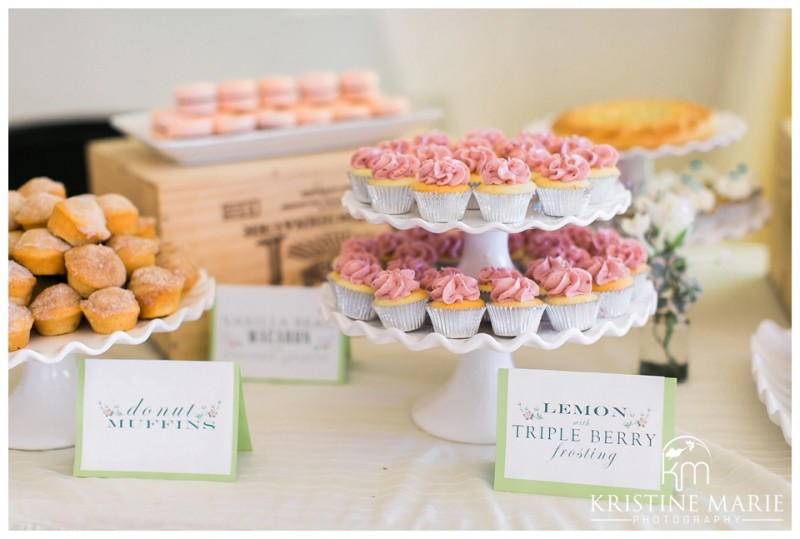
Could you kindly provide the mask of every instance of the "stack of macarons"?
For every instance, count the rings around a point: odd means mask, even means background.
[[[319,70],[303,73],[298,76],[272,75],[258,79],[250,78],[235,79],[218,83],[196,82],[179,85],[174,91],[175,107],[155,110],[152,115],[152,130],[155,137],[165,139],[199,137],[307,125],[366,119],[374,117],[406,114],[410,108],[407,98],[381,95],[379,74],[372,70],[352,70],[339,73],[331,71]]]

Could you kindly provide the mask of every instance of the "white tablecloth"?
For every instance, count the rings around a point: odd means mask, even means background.
[[[236,483],[80,478],[72,477],[73,449],[39,452],[9,451],[9,528],[14,529],[467,529],[489,530],[618,529],[789,529],[791,525],[791,450],[759,401],[750,373],[749,338],[761,320],[769,317],[785,327],[789,324],[765,277],[767,256],[763,246],[755,244],[732,245],[692,253],[693,271],[705,288],[701,301],[692,309],[690,380],[678,386],[676,429],[706,441],[714,458],[710,485],[687,490],[699,500],[698,507],[684,510],[624,510],[610,515],[598,512],[588,500],[493,491],[494,446],[460,444],[437,439],[418,429],[410,419],[410,407],[417,398],[442,384],[451,373],[458,357],[441,350],[411,352],[397,345],[378,346],[361,339],[353,339],[353,357],[347,383],[339,386],[245,383],[244,392],[254,451],[240,456]],[[569,345],[553,352],[525,348],[514,354],[517,367],[636,373],[637,331],[624,337],[604,339],[592,346]],[[153,357],[153,348],[117,346],[106,357]],[[733,507],[735,495],[761,499],[759,510]],[[728,498],[730,507],[709,510],[709,498]],[[781,510],[765,510],[764,499],[782,500]]]

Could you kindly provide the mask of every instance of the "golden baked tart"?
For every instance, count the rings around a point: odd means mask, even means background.
[[[34,326],[38,333],[45,336],[50,336],[66,334],[74,332],[79,326],[83,316],[80,306],[81,298],[79,294],[67,284],[60,283],[44,289],[30,305],[30,310],[34,318]]]
[[[636,147],[655,148],[664,144],[680,145],[690,141],[707,139],[714,133],[715,125],[712,110],[704,105],[687,101],[664,99],[639,99],[593,103],[569,109],[554,120],[552,130],[557,135],[578,135],[586,137],[596,144],[609,144],[620,150]]]

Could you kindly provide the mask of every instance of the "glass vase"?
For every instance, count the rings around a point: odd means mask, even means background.
[[[639,355],[640,361],[639,374],[676,378],[678,382],[686,381],[688,375],[689,351],[689,323],[678,323],[668,324],[665,320],[656,321],[652,318],[645,326],[640,329],[639,348]]]

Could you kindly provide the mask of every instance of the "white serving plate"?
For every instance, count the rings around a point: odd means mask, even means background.
[[[155,139],[151,129],[151,111],[127,113],[113,116],[110,121],[113,126],[124,133],[140,140],[168,158],[185,165],[195,165],[284,156],[353,148],[400,136],[409,129],[419,128],[442,117],[440,109],[429,108],[412,111],[403,115],[336,122],[323,125],[308,125],[277,129],[263,129],[246,133],[182,139]]]
[[[475,234],[496,230],[511,233],[517,233],[533,228],[551,231],[561,228],[568,224],[585,226],[599,220],[608,220],[626,211],[631,204],[631,194],[622,184],[618,184],[611,198],[603,204],[591,204],[583,215],[563,217],[553,217],[545,215],[538,210],[538,204],[533,204],[529,209],[525,220],[515,223],[486,222],[482,217],[479,210],[467,210],[462,220],[442,223],[429,222],[421,217],[415,203],[408,214],[390,215],[374,211],[370,205],[358,201],[349,189],[342,198],[342,204],[354,218],[365,220],[373,224],[387,223],[398,229],[406,229],[421,227],[431,232],[441,233],[458,228],[466,233]]]
[[[701,214],[696,217],[690,239],[692,244],[714,245],[724,240],[737,239],[761,229],[765,225],[771,214],[770,206],[761,195],[756,195],[743,202],[721,204],[717,205],[713,213]]]
[[[128,331],[118,331],[108,335],[94,333],[85,319],[78,330],[69,334],[57,336],[41,336],[32,331],[30,342],[26,347],[9,354],[9,370],[27,361],[35,361],[45,364],[54,364],[71,354],[83,354],[90,356],[101,354],[115,344],[135,345],[143,343],[154,333],[175,331],[183,322],[198,320],[204,312],[212,307],[215,296],[215,280],[208,275],[205,270],[201,270],[201,278],[195,285],[181,300],[179,310],[167,317],[148,320],[140,320],[134,328]]]
[[[656,294],[652,284],[648,282],[648,287],[635,298],[626,314],[615,318],[601,318],[596,325],[585,331],[580,331],[575,328],[559,332],[554,331],[546,320],[542,320],[538,332],[516,337],[497,337],[491,331],[491,326],[483,323],[478,334],[466,339],[451,339],[433,331],[432,326],[428,323],[418,330],[410,332],[403,332],[395,328],[385,328],[378,319],[370,321],[353,320],[336,311],[333,289],[329,283],[323,284],[320,289],[320,300],[323,316],[327,321],[331,321],[347,336],[365,336],[371,341],[377,344],[399,342],[411,350],[418,351],[440,346],[451,352],[462,354],[482,349],[488,349],[500,352],[512,352],[523,346],[533,347],[548,350],[556,349],[566,343],[591,344],[606,336],[623,336],[634,327],[643,326],[654,313],[656,306]]]
[[[791,330],[783,329],[771,320],[763,320],[750,340],[751,350],[751,372],[757,387],[759,399],[764,403],[770,420],[781,428],[786,441],[791,447]]]

